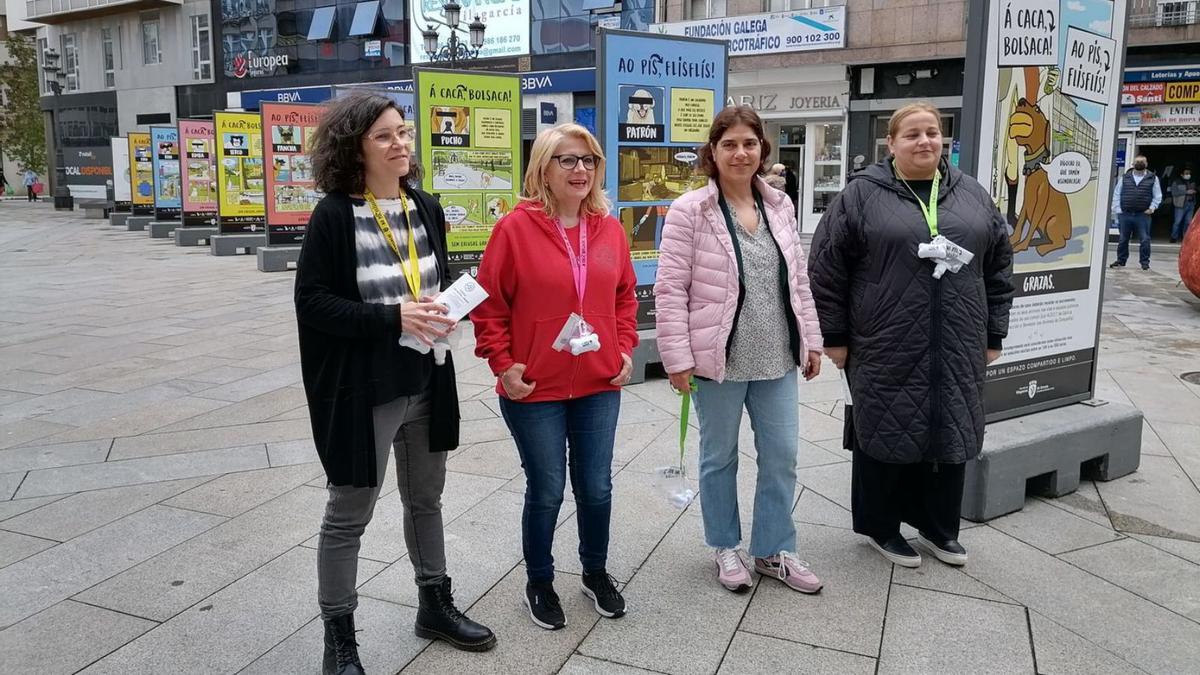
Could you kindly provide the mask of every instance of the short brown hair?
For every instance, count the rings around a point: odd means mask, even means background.
[[[904,119],[914,114],[925,112],[933,114],[937,122],[939,131],[942,131],[941,122],[941,114],[939,109],[931,103],[926,101],[918,101],[903,106],[895,111],[891,116],[888,123],[888,136],[893,137],[897,135],[900,125]]]
[[[313,167],[314,180],[318,190],[327,193],[340,191],[349,194],[361,194],[365,189],[364,164],[362,154],[363,138],[380,116],[389,108],[396,109],[404,119],[404,112],[392,98],[372,91],[356,91],[328,103],[313,137],[313,143],[309,151]],[[405,180],[416,187],[421,179],[421,171],[414,156],[410,156],[410,168]]]
[[[758,138],[761,147],[760,164],[757,172],[760,176],[766,172],[766,161],[772,150],[770,142],[766,139],[762,120],[753,108],[747,105],[726,107],[716,116],[710,128],[708,142],[699,149],[699,171],[710,178],[717,179],[719,174],[713,154],[713,148],[730,128],[739,125],[744,125],[752,129]]]

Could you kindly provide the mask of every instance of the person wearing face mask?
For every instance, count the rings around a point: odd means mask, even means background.
[[[527,580],[524,601],[534,624],[549,631],[562,628],[568,623],[554,586],[553,537],[568,475],[573,488],[582,572],[581,589],[601,616],[617,619],[625,614],[625,601],[606,569],[612,502],[612,460],[622,387],[631,378],[633,350],[638,345],[636,279],[623,226],[612,214],[601,183],[606,164],[600,144],[582,125],[565,124],[542,131],[533,143],[521,202],[496,224],[482,258],[477,279],[490,296],[470,314],[476,334],[476,355],[486,360],[496,378],[501,413],[514,439],[527,480],[521,528]]]
[[[1170,192],[1174,209],[1174,216],[1170,242],[1175,243],[1181,241],[1185,235],[1196,207],[1197,185],[1191,166],[1185,166],[1181,173],[1170,185]]]
[[[1149,270],[1151,253],[1151,217],[1161,203],[1163,196],[1160,184],[1155,174],[1147,170],[1147,161],[1145,156],[1139,155],[1135,157],[1132,171],[1127,172],[1117,183],[1112,202],[1112,212],[1117,215],[1120,234],[1116,260],[1110,264],[1110,268],[1125,267],[1129,254],[1129,242],[1135,230],[1139,238],[1139,262],[1143,270]]]
[[[791,200],[762,179],[770,148],[759,116],[750,106],[727,107],[714,118],[706,143],[699,151],[700,170],[709,176],[709,183],[676,199],[665,217],[655,291],[657,345],[672,387],[687,394],[696,380],[694,396],[700,427],[699,479],[705,542],[712,548],[717,583],[734,592],[745,592],[755,584],[750,568],[798,592],[817,593],[824,584],[798,555],[796,530],[792,517],[796,485],[799,426],[798,372],[810,381],[819,374],[823,344]],[[753,516],[747,553],[743,548],[737,484],[739,433],[743,410],[748,411],[754,434],[757,470]]]
[[[848,379],[845,446],[852,451],[852,528],[886,559],[907,568],[921,565],[922,557],[899,532],[902,521],[916,528],[921,547],[946,564],[964,565],[968,552],[958,541],[965,463],[981,452],[985,425],[983,390],[986,365],[1000,357],[1014,291],[1011,279],[1013,255],[1006,221],[983,186],[944,159],[940,111],[928,103],[914,103],[898,109],[889,120],[888,158],[852,175],[847,187],[834,199],[814,234],[809,269],[827,355]],[[940,242],[947,252],[939,257],[924,257]],[[947,263],[961,262],[961,268],[940,269]],[[950,254],[950,247],[964,248],[966,253]]]

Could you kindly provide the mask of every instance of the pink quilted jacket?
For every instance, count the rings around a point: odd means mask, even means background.
[[[739,293],[739,279],[733,242],[718,204],[718,187],[711,179],[709,185],[683,195],[671,205],[663,228],[655,292],[657,344],[666,371],[674,374],[694,367],[696,375],[723,382],[726,366],[726,346],[732,331]],[[756,177],[756,188],[762,196],[771,231],[783,254],[789,280],[791,306],[797,318],[803,353],[824,349],[815,305],[809,287],[806,259],[799,240],[794,210],[789,197]]]

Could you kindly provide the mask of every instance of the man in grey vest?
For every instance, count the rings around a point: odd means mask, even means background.
[[[1133,170],[1126,173],[1117,183],[1112,202],[1112,212],[1117,215],[1120,232],[1116,261],[1111,264],[1111,268],[1124,267],[1129,255],[1129,241],[1135,229],[1140,239],[1139,258],[1142,270],[1149,270],[1151,247],[1150,232],[1151,216],[1160,204],[1163,196],[1159,182],[1155,174],[1147,170],[1147,161],[1145,156],[1139,155],[1135,157]]]

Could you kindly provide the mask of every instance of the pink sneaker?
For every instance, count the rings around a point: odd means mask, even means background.
[[[722,586],[731,591],[739,593],[749,590],[753,585],[753,580],[749,570],[749,566],[746,554],[739,549],[722,548],[716,550],[714,554],[714,561],[716,565],[718,581]]]
[[[755,568],[757,572],[765,577],[772,577],[779,580],[790,588],[797,591],[810,594],[819,592],[824,585],[819,579],[809,568],[807,562],[801,561],[795,553],[784,551],[777,555],[755,559]]]

